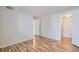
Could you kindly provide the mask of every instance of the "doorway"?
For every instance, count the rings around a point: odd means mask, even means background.
[[[38,18],[34,17],[33,22],[33,47],[35,48],[37,45],[38,41],[37,40],[37,36],[41,35],[40,34],[40,20]]]
[[[72,14],[71,13],[68,13],[64,14],[61,18],[61,47],[67,50],[67,51],[70,50],[68,51],[72,50]]]

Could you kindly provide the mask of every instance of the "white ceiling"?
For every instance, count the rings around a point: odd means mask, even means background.
[[[15,9],[19,11],[22,11],[26,13],[29,13],[34,16],[40,16],[45,15],[49,13],[53,13],[58,11],[65,10],[69,8],[71,8],[71,6],[12,6],[14,10]]]

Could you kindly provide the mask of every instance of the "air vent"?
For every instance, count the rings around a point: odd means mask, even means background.
[[[33,15],[33,19],[38,19],[38,17],[34,16]]]
[[[12,10],[14,9],[10,6],[8,6],[5,8]]]

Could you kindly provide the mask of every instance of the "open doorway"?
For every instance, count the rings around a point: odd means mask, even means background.
[[[70,50],[68,51],[72,50],[72,14],[71,13],[68,13],[64,14],[61,18],[61,47],[67,50],[67,51]]]
[[[33,47],[34,49],[37,45],[38,41],[37,40],[37,36],[41,35],[40,34],[40,21],[38,17],[34,17],[33,22]]]

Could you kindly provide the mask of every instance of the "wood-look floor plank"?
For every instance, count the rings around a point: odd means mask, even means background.
[[[73,45],[72,50],[69,50],[62,47],[59,41],[47,38],[40,36],[35,36],[36,41],[36,45],[37,46],[33,47],[33,39],[31,40],[25,41],[20,43],[14,44],[13,45],[1,48],[0,47],[0,52],[63,52],[70,51],[68,52],[75,51],[79,51],[79,48],[78,48],[74,46]],[[70,40],[68,38],[68,46],[69,45],[71,45],[71,43],[69,43]],[[66,40],[67,40],[67,38],[65,38]],[[68,48],[70,46],[66,47]],[[64,44],[64,43],[63,42],[63,44]],[[65,44],[66,44],[66,43],[65,42]],[[67,42],[67,41],[66,41],[66,42]]]

